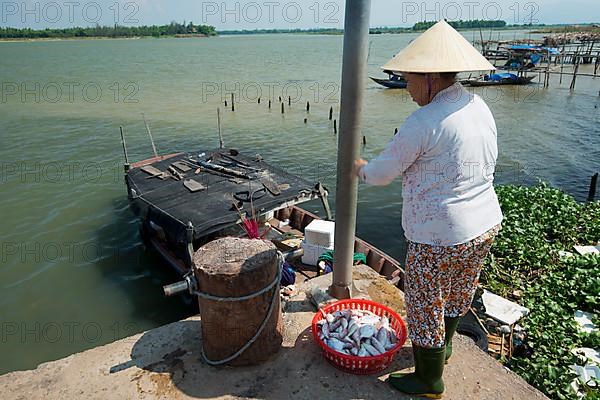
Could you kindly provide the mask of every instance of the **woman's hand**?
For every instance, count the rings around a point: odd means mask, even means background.
[[[356,160],[354,161],[353,170],[353,175],[359,176],[359,172],[361,168],[367,165],[368,163],[367,161],[361,158],[361,159]]]

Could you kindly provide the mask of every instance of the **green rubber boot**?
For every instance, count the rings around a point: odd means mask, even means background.
[[[388,381],[392,386],[404,393],[434,399],[440,399],[444,390],[444,383],[442,378],[444,367],[446,346],[439,348],[424,348],[413,345],[413,350],[415,369],[415,373],[396,373],[390,374]]]
[[[445,342],[446,348],[445,359],[446,363],[451,356],[452,354],[452,338],[456,331],[459,325],[460,317],[444,317],[445,327]]]

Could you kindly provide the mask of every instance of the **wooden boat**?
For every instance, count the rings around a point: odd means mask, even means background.
[[[465,85],[468,85],[476,87],[481,86],[487,86],[510,85],[523,85],[530,84],[535,77],[536,76],[522,76],[517,78],[494,80],[471,80],[466,82]]]
[[[303,235],[304,228],[318,216],[299,207],[298,204],[320,198],[328,215],[327,190],[319,183],[313,185],[301,178],[287,173],[268,164],[256,157],[246,157],[233,150],[220,150],[189,153],[178,153],[151,158],[127,165],[125,179],[131,208],[140,219],[140,233],[146,246],[156,251],[180,279],[190,272],[193,265],[193,254],[202,245],[219,237],[228,236],[243,236],[239,211],[250,215],[252,205],[263,222],[269,222],[272,228],[267,238],[276,239],[285,234]],[[404,274],[399,262],[374,246],[356,237],[354,251],[366,254],[367,264],[383,276],[401,283]],[[312,278],[319,273],[318,267],[303,265],[299,259],[302,251],[290,251],[286,253],[297,267],[297,278],[304,280]],[[207,188],[193,192],[183,185],[191,178]],[[239,173],[246,171],[249,179],[233,176],[234,172]],[[207,169],[209,165],[218,167],[214,170]],[[270,191],[268,185],[278,186]],[[227,169],[218,171],[219,166]],[[262,179],[268,176],[266,183]]]
[[[154,157],[131,164],[125,163],[125,177],[131,209],[140,217],[140,232],[146,246],[156,252],[176,274],[178,279],[184,280],[165,287],[165,293],[175,294],[188,292],[193,264],[193,254],[201,245],[219,237],[230,236],[241,236],[243,231],[240,225],[239,214],[228,209],[205,224],[183,223],[185,216],[197,217],[196,210],[219,208],[224,203],[202,204],[197,195],[207,191],[189,192],[197,196],[186,197],[179,186],[182,182],[170,176],[163,179],[168,182],[167,189],[155,191],[161,177],[155,176],[157,171],[166,170],[168,174],[172,174],[167,167],[191,157],[185,153],[176,153]],[[330,218],[326,190],[318,182],[311,191],[294,196],[283,193],[274,196],[284,195],[275,201],[264,196],[255,200],[262,220],[268,222],[272,228],[271,238],[286,235],[303,235],[306,226],[320,217],[301,208],[298,204],[318,198],[322,200],[326,212]],[[402,290],[404,279],[404,271],[398,261],[373,245],[357,237],[354,242],[354,251],[366,254],[366,264]],[[213,161],[217,153],[234,162],[244,163],[248,167],[253,168],[259,165],[270,171],[271,176],[284,176],[296,180],[292,186],[305,186],[308,182],[266,164],[257,158],[245,157],[234,151],[220,149],[213,152],[200,152]],[[287,251],[287,258],[296,268],[296,282],[302,282],[320,274],[319,267],[304,265],[299,258],[301,251]],[[473,326],[461,324],[458,332],[470,335],[482,350],[487,351],[487,340],[483,341],[485,333]],[[181,171],[182,177],[198,175],[196,170]],[[223,183],[222,179],[207,184],[216,186],[215,193]],[[168,201],[174,196],[179,199],[175,206]],[[182,203],[191,210],[183,211],[177,205]],[[198,304],[188,295],[188,304]],[[228,177],[226,186],[232,182]],[[208,195],[204,200],[211,201]]]
[[[372,77],[369,78],[373,80],[373,81],[379,84],[388,88],[402,88],[402,89],[407,87],[407,83],[403,78],[397,79],[384,79]]]

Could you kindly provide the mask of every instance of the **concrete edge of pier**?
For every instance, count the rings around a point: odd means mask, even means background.
[[[34,370],[13,372],[0,376],[0,399],[71,399],[75,398],[96,399],[224,399],[376,399],[380,400],[409,398],[390,387],[384,380],[391,371],[412,369],[412,354],[408,342],[397,355],[392,365],[383,372],[368,376],[351,375],[337,370],[324,359],[310,332],[310,324],[315,311],[305,293],[316,287],[326,288],[330,283],[330,275],[306,282],[298,287],[298,292],[286,302],[284,318],[285,332],[283,348],[266,363],[251,367],[210,367],[200,360],[201,338],[200,317],[196,316],[160,327],[58,360],[41,364]],[[445,399],[546,399],[544,395],[482,351],[468,338],[459,335],[455,340],[455,352],[444,372],[446,387]],[[354,269],[355,297],[366,297],[387,305],[403,314],[403,297],[401,292],[368,267],[359,266]]]

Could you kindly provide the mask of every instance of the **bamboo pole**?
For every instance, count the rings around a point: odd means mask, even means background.
[[[576,56],[579,54],[576,54],[575,59],[575,65],[573,73],[573,77],[571,82],[570,89],[572,92],[575,88],[575,85],[578,71],[579,67],[579,57]]]
[[[145,117],[145,115],[146,114],[142,113],[143,120],[148,134],[150,139],[153,151],[155,157],[159,157],[158,156],[156,148],[152,135],[150,128]]]
[[[564,65],[564,61],[565,55],[563,52],[561,55],[561,62],[560,77],[559,84],[562,84],[563,73]],[[563,50],[564,52],[564,47]]]
[[[125,138],[122,126],[120,126],[120,132],[122,145],[124,153],[125,162],[124,167],[124,171],[126,172],[129,170],[130,166],[127,150]]]
[[[224,142],[222,134],[221,121],[221,119],[220,108],[217,108],[217,119],[218,127],[219,143],[219,147],[220,149],[224,148]]]

